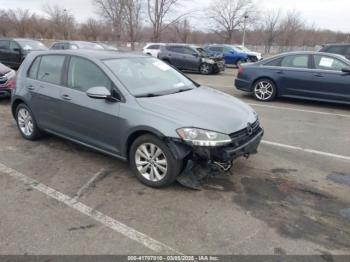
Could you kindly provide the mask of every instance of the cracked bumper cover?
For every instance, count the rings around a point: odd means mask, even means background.
[[[256,133],[245,142],[239,145],[235,144],[233,140],[231,144],[226,146],[218,147],[203,147],[193,146],[186,143],[179,139],[173,139],[168,141],[169,146],[177,160],[181,160],[188,159],[195,161],[205,160],[206,161],[230,162],[242,156],[248,156],[257,153],[257,150],[260,143],[264,134],[264,131],[261,127]]]

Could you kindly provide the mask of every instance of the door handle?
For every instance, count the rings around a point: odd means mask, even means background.
[[[278,74],[283,74],[285,73],[281,70],[276,72]]]
[[[319,77],[324,77],[324,75],[322,74],[314,74],[314,76]]]
[[[69,101],[73,99],[69,96],[70,95],[65,94],[64,93],[61,97],[65,100]]]
[[[35,89],[35,87],[31,85],[27,86],[27,89],[30,91],[34,91]]]

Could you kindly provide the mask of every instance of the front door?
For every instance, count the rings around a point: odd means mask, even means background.
[[[67,87],[63,88],[60,93],[60,111],[65,135],[84,143],[107,151],[114,154],[119,154],[119,117],[120,103],[104,100],[94,99],[87,96],[86,91],[92,87],[103,86],[110,90],[114,88],[113,83],[95,63],[83,58],[72,56],[68,66]]]
[[[342,72],[342,68],[350,68],[350,65],[338,59],[331,56],[325,55],[314,55],[314,80],[315,84],[311,86],[313,86],[315,95],[321,99],[343,101],[350,102],[350,77],[349,73]]]

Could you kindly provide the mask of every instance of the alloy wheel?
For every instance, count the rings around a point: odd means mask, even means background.
[[[208,64],[202,64],[200,70],[202,74],[206,74],[206,75],[210,73],[210,68]]]
[[[26,136],[31,136],[33,133],[34,129],[34,125],[32,117],[27,109],[23,108],[21,108],[18,112],[17,120],[18,122],[19,127],[22,133]]]
[[[163,151],[159,147],[154,144],[150,143],[146,143],[140,145],[137,149],[135,155],[136,167],[140,174],[146,179],[153,182],[158,182],[164,179],[167,173],[168,169],[168,164],[167,159]]]
[[[265,101],[271,99],[274,93],[274,88],[272,84],[270,82],[266,81],[259,81],[256,85],[254,89],[255,96],[260,100]]]

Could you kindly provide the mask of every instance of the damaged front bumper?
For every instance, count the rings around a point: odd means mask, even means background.
[[[232,143],[226,146],[218,147],[198,147],[188,145],[183,142],[173,141],[173,151],[175,145],[177,154],[183,161],[185,165],[182,173],[178,177],[178,182],[183,185],[190,188],[199,189],[202,185],[204,178],[216,176],[228,172],[232,168],[232,164],[234,160],[240,157],[244,157],[248,158],[249,156],[258,152],[257,150],[265,131],[257,124],[254,129],[244,130],[231,135]]]

